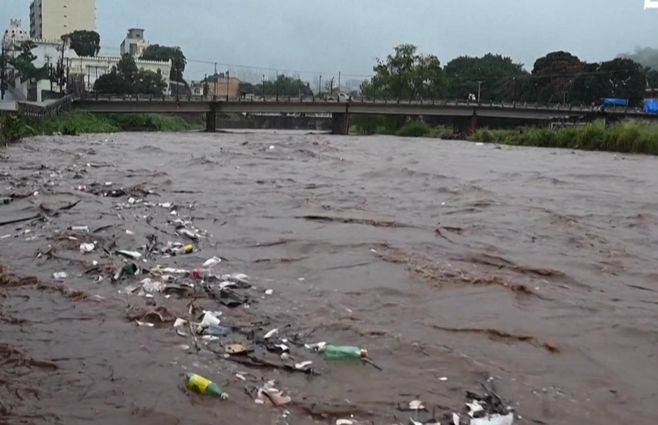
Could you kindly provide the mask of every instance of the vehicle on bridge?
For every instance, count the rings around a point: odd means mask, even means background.
[[[647,114],[653,114],[658,115],[658,99],[645,99],[644,104],[644,112]]]
[[[626,107],[630,106],[630,102],[629,99],[615,98],[602,98],[601,101],[602,106],[615,106]]]

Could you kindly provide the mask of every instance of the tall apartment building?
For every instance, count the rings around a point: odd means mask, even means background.
[[[84,30],[95,31],[96,27],[96,11],[95,0],[33,0],[30,6],[30,33],[31,37],[37,39],[56,40],[60,39],[62,35],[70,33],[77,30]]]

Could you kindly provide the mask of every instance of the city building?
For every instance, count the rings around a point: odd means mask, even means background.
[[[91,92],[97,79],[110,72],[119,62],[122,58],[101,56],[93,57],[80,57],[69,46],[66,41],[56,40],[30,39],[26,32],[22,29],[20,20],[12,19],[9,27],[4,33],[2,43],[9,56],[19,55],[20,51],[20,45],[27,40],[32,41],[34,46],[31,50],[35,57],[33,63],[36,68],[46,68],[51,73],[59,67],[63,69],[71,87],[76,93]],[[47,78],[37,81],[26,79],[10,66],[7,71],[8,89],[17,100],[27,100],[40,102],[48,98],[61,96],[60,89],[56,83]],[[137,59],[135,61],[137,68],[161,74],[163,80],[166,84],[165,94],[170,94],[170,74],[172,66],[172,61],[156,61]]]
[[[237,98],[240,93],[240,85],[241,81],[237,78],[231,76],[228,80],[222,73],[221,78],[217,79],[217,81],[209,83],[209,96],[226,97],[228,91],[228,98]]]
[[[32,39],[60,40],[61,36],[78,30],[96,31],[96,11],[95,0],[33,0],[30,6],[30,35]]]
[[[120,52],[122,56],[128,54],[135,58],[139,58],[143,53],[145,49],[150,45],[144,38],[144,29],[134,28],[129,29],[126,37],[122,43],[120,47]]]
[[[3,46],[7,48],[21,43],[30,39],[29,34],[22,28],[22,24],[20,19],[10,19],[10,25],[8,29],[4,33],[2,41],[3,42]]]

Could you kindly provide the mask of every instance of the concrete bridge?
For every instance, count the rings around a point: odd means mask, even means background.
[[[196,97],[175,98],[134,96],[128,97],[97,97],[72,99],[72,109],[96,113],[129,113],[206,114],[206,130],[210,132],[216,131],[217,115],[236,113],[259,114],[330,114],[332,118],[332,131],[336,134],[347,134],[349,130],[350,116],[355,114],[380,115],[429,116],[451,119],[456,127],[466,131],[472,131],[492,120],[511,120],[528,124],[545,122],[574,120],[589,121],[597,119],[616,120],[627,118],[658,120],[658,116],[646,114],[638,108],[587,106],[559,105],[544,105],[521,103],[479,103],[441,100],[424,101],[381,100],[358,98],[346,102],[319,100],[312,98],[276,98],[257,100],[243,100]]]

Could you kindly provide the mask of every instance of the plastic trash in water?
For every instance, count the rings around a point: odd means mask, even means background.
[[[208,311],[204,311],[204,314],[200,323],[200,327],[216,326],[221,324],[221,320],[217,317],[221,315],[221,311],[216,313]]]
[[[304,345],[306,349],[321,352],[326,348],[327,344],[326,342],[317,342],[319,343],[306,344]]]
[[[264,404],[265,401],[268,400],[277,407],[283,406],[291,402],[292,400],[290,396],[286,395],[280,390],[275,387],[276,383],[272,380],[264,384],[258,391],[258,395],[256,401],[257,404]]]
[[[212,257],[204,262],[202,266],[202,267],[207,268],[211,268],[221,263],[221,258],[217,257]]]
[[[54,274],[53,272],[53,277],[55,280],[62,281],[67,279],[68,277],[68,273],[64,272],[55,272]]]
[[[89,253],[93,251],[95,249],[95,245],[92,243],[82,243],[79,248],[81,253]]]
[[[73,231],[75,231],[89,233],[89,231],[90,231],[88,226],[71,226],[73,227],[69,227],[68,230]]]
[[[142,284],[142,288],[145,292],[150,294],[157,293],[161,293],[165,289],[165,285],[163,282],[152,280],[154,279],[146,278],[140,282]]]
[[[218,385],[206,378],[200,375],[192,373],[185,373],[185,383],[187,388],[191,391],[204,395],[220,398],[224,400],[229,398],[228,394],[221,389]]]
[[[182,255],[189,254],[194,252],[194,247],[195,246],[187,244],[189,245],[184,245],[184,246],[171,249],[171,254],[175,256],[178,255]]]
[[[359,347],[353,346],[341,346],[327,345],[323,351],[325,359],[330,360],[360,360],[368,358],[368,351]]]
[[[278,328],[276,328],[269,331],[264,335],[264,339],[268,339],[275,335],[279,332]]]
[[[140,259],[142,256],[142,254],[136,251],[118,250],[116,253],[125,257],[132,259]]]
[[[219,325],[208,325],[203,331],[203,335],[220,337],[224,337],[230,334],[231,332],[231,328]]]
[[[465,404],[464,414],[453,413],[452,418],[453,425],[512,425],[514,421],[514,413],[512,409],[504,404],[502,400],[493,392],[487,392],[484,397],[471,392],[467,392],[467,400]]]
[[[199,234],[186,228],[180,228],[175,231],[179,234],[179,235],[184,236],[190,239],[195,240],[199,239]]]

